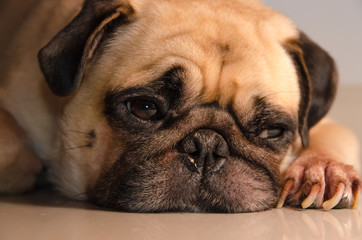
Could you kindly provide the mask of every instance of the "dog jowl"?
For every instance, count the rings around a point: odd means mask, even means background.
[[[41,48],[38,56],[41,72],[37,69],[27,74],[29,81],[8,73],[9,78],[1,81],[0,90],[8,94],[0,98],[2,120],[19,145],[7,161],[14,163],[12,171],[23,170],[17,167],[24,159],[18,153],[30,152],[36,163],[42,162],[48,169],[49,178],[62,193],[70,197],[87,200],[109,207],[125,211],[156,212],[162,211],[241,212],[259,211],[286,204],[306,208],[357,207],[361,184],[358,171],[357,142],[348,130],[325,117],[333,101],[337,84],[336,66],[330,55],[296,28],[287,18],[255,1],[246,0],[216,1],[201,0],[193,1],[159,1],[87,0],[77,14],[81,1],[58,11],[70,12],[53,22],[57,30],[34,43],[33,56]],[[15,192],[29,189],[39,168],[32,168],[19,178],[9,181],[11,188],[1,187],[2,192]],[[21,102],[26,100],[26,94],[32,98],[39,116],[24,116]],[[23,91],[24,97],[12,102],[10,91]],[[0,168],[0,182],[11,177]],[[25,89],[42,89],[30,93],[18,84],[33,86]],[[32,17],[32,21],[42,22],[45,18]],[[26,64],[16,66],[27,72]],[[39,4],[39,8],[56,7]],[[27,179],[28,186],[20,185]],[[50,126],[44,131],[43,125]],[[37,121],[40,115],[43,122]]]

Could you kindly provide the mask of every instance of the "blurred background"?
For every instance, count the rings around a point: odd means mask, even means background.
[[[336,61],[338,66],[341,85],[348,86],[357,84],[362,86],[362,0],[305,0],[301,1],[293,0],[262,0],[266,5],[286,15],[294,21],[301,30],[302,30],[331,54]]]

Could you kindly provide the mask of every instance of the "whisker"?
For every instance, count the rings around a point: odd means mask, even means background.
[[[87,148],[92,147],[92,144],[91,143],[87,143],[89,144],[79,146],[71,147],[62,149],[57,151],[50,154],[48,155],[51,156],[58,154],[58,153],[67,151],[77,149],[83,148]]]
[[[71,147],[63,149],[62,150],[64,151],[76,149],[88,147],[91,147],[93,145],[91,143],[87,143],[89,144],[79,146]]]
[[[92,132],[85,132],[74,130],[65,130],[68,132],[72,132],[81,134],[85,135],[90,136],[94,134],[92,130]]]

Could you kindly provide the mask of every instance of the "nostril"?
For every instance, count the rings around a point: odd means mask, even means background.
[[[192,152],[188,153],[192,159],[196,159],[199,158],[200,154],[198,151],[194,151],[196,152]]]
[[[219,157],[225,157],[230,156],[230,152],[228,147],[225,141],[223,140],[221,141],[219,141],[214,150],[214,156]]]
[[[190,137],[191,136],[188,136],[182,140],[178,146],[180,152],[186,153],[192,155],[196,155],[198,151],[198,149],[195,141],[196,141],[195,139]]]

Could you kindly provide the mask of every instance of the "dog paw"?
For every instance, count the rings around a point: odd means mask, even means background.
[[[294,161],[290,168],[286,171],[284,190],[283,188],[282,194],[277,204],[277,208],[281,208],[284,204],[292,206],[300,206],[303,208],[322,208],[326,210],[334,208],[357,208],[360,200],[360,192],[362,187],[362,183],[356,170],[351,166],[336,161],[335,158],[329,156],[310,153],[305,153]]]
[[[31,190],[34,186],[36,182],[38,175],[42,169],[42,165],[40,161],[31,151],[25,151],[19,154],[20,158],[10,159],[12,160],[7,159],[7,161],[12,161],[5,167],[4,164],[0,164],[0,194],[9,194],[20,193],[25,192]]]
[[[32,189],[36,182],[37,174],[41,171],[42,167],[41,161],[27,144],[25,131],[21,128],[9,113],[0,109],[0,194],[11,193],[20,193]]]

